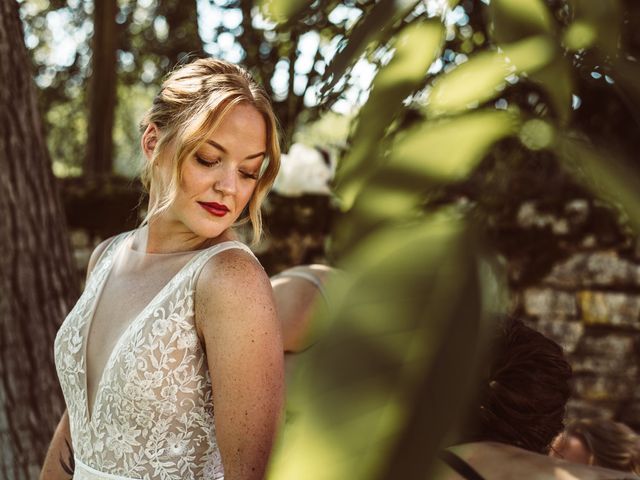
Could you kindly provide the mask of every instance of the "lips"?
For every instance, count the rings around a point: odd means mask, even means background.
[[[214,202],[198,202],[199,205],[208,212],[216,216],[221,217],[225,215],[229,212],[229,208],[225,205]]]

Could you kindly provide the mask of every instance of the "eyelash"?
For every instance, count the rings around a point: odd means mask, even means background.
[[[206,167],[206,168],[210,168],[214,166],[220,162],[220,159],[216,159],[216,160],[212,162],[205,160],[202,158],[196,155],[196,159],[198,163]],[[256,180],[258,179],[258,175],[240,171],[240,172],[244,178],[249,179]]]

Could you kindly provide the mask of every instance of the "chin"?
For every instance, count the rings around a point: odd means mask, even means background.
[[[224,218],[217,221],[208,219],[197,218],[190,221],[183,221],[184,225],[197,236],[202,238],[213,239],[218,237],[231,228],[233,221]]]

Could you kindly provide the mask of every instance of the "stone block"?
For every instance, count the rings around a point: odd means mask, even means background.
[[[574,351],[583,335],[584,330],[584,326],[581,322],[565,320],[541,319],[532,327],[547,337],[553,340],[561,346],[566,353],[570,353]]]
[[[613,356],[630,359],[635,353],[637,341],[637,336],[629,333],[611,333],[602,335],[585,334],[582,338],[579,345],[580,355],[603,356]]]
[[[636,286],[640,285],[640,265],[620,257],[615,251],[601,251],[599,252],[580,252],[573,255],[563,262],[556,264],[542,282],[546,285],[563,288],[576,289],[587,287]]]
[[[572,421],[585,418],[600,418],[611,419],[614,415],[616,403],[608,402],[600,402],[586,401],[574,398],[570,398],[567,404],[565,419],[565,425]]]
[[[619,402],[627,400],[631,397],[632,391],[633,380],[627,377],[616,376],[608,377],[576,374],[573,379],[574,397],[580,399],[591,402]]]
[[[621,356],[595,356],[591,355],[587,356],[577,355],[573,355],[570,359],[570,363],[573,370],[574,374],[585,373],[594,374],[600,376],[623,376],[631,380],[637,376],[638,370],[638,366],[627,357]]]
[[[578,293],[578,298],[582,314],[583,321],[588,325],[604,325],[628,327],[640,330],[640,295],[610,292],[582,291]]]
[[[564,318],[577,316],[577,306],[574,294],[551,289],[531,288],[527,288],[523,293],[523,302],[525,311],[528,315],[543,318],[549,318],[560,317]]]

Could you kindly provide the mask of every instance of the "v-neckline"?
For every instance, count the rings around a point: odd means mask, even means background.
[[[116,257],[126,245],[127,241],[135,234],[135,229],[114,245],[108,245],[107,250],[112,249],[110,257],[103,260],[111,262],[106,266],[106,271],[102,273],[102,278],[97,279],[100,283],[96,286],[96,291],[86,323],[86,335],[84,335],[82,349],[85,369],[84,378],[84,405],[88,424],[92,424],[95,414],[96,405],[106,373],[112,363],[114,354],[118,350],[123,339],[133,327],[165,294],[169,288],[183,272],[187,270],[192,264],[206,252],[227,243],[235,243],[235,241],[227,241],[219,243],[198,252],[186,262],[152,298],[142,309],[138,314],[134,315],[132,319],[116,339],[99,376],[95,389],[93,405],[89,406],[88,375],[88,361],[87,348],[93,322],[98,304],[102,297],[105,286],[112,271]]]

